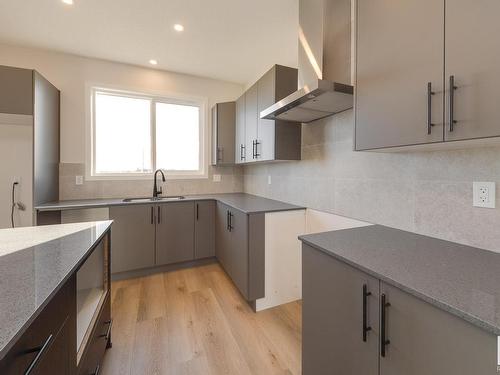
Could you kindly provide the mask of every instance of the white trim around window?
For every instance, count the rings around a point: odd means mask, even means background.
[[[145,93],[134,90],[128,90],[107,85],[87,84],[85,89],[86,105],[86,147],[85,178],[88,180],[136,180],[151,179],[156,168],[156,116],[155,111],[157,103],[174,104],[192,106],[199,108],[199,170],[164,170],[167,179],[191,179],[208,178],[209,145],[208,116],[208,98],[187,96],[177,94],[157,93]],[[151,171],[143,172],[109,173],[100,173],[96,172],[96,149],[95,130],[96,122],[95,99],[97,93],[140,99],[145,99],[151,102],[150,112],[151,126],[150,132],[151,152],[151,162],[152,166]]]

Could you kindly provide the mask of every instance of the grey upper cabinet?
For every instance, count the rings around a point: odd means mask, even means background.
[[[493,0],[479,0],[475,1],[459,0],[447,0],[446,5],[445,77],[447,89],[446,102],[446,127],[445,136],[447,141],[500,136],[500,125],[498,121],[498,103],[500,99],[500,41],[497,37],[500,33],[500,25],[497,18],[500,13],[500,2]],[[453,105],[453,118],[456,122],[451,128],[450,119],[450,76],[454,76]]]
[[[195,249],[195,259],[201,259],[215,256],[215,212],[216,206],[214,201],[200,201],[195,203],[195,241],[194,245]]]
[[[0,113],[4,113],[26,115],[33,115],[33,75],[34,71],[32,70],[6,66],[0,66]]]
[[[115,273],[155,266],[155,226],[156,218],[154,205],[132,205],[130,206],[118,206],[109,208],[109,217],[114,221],[111,236],[113,246],[113,250],[111,260],[111,267],[112,273]]]
[[[156,265],[162,265],[176,263],[195,259],[194,258],[194,202],[171,202],[167,204],[157,205],[156,255]]]
[[[213,143],[212,152],[212,165],[231,165],[235,163],[235,133],[236,111],[236,102],[226,102],[224,103],[217,103],[212,109],[212,139]]]
[[[236,163],[246,163],[279,160],[301,160],[301,124],[279,121],[260,119],[260,112],[297,90],[297,70],[292,68],[279,65],[275,65],[239,98],[236,102],[236,130],[235,141],[236,147],[235,151]]]
[[[245,101],[245,93],[241,97],[236,100],[236,118],[235,141],[235,160],[236,164],[246,163],[247,158],[246,138],[245,129],[245,123],[246,117],[245,108],[246,110]]]
[[[355,150],[363,150],[430,143],[443,141],[443,97],[444,93],[443,74],[444,26],[444,0],[410,0],[399,2],[397,7],[392,0],[357,0],[356,59],[355,106]],[[478,55],[473,54],[467,48],[465,54],[470,54],[470,60],[477,63]],[[464,48],[464,39],[457,38],[455,42]],[[474,43],[469,36],[470,43],[465,43],[467,46]],[[469,7],[481,8],[475,3]],[[466,22],[456,27],[465,27]],[[468,32],[463,30],[460,35],[464,35]]]
[[[258,158],[258,154],[256,151],[257,146],[258,130],[258,83],[256,83],[246,91],[245,96],[245,145],[248,150],[249,159],[245,161],[249,162],[254,161]]]
[[[378,305],[379,281],[323,253],[304,244],[303,260],[303,375],[357,374],[378,375],[378,356],[379,334],[378,328],[379,314]],[[364,342],[363,331],[366,336]]]
[[[390,304],[386,309],[386,339],[390,341],[386,348],[385,357],[380,357],[380,375],[386,375],[471,375],[491,375],[496,374],[496,346],[496,336],[480,329],[459,318],[447,313],[396,288],[381,282],[380,293],[386,295],[386,303]]]

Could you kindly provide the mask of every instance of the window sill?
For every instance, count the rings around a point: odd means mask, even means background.
[[[154,178],[154,174],[147,174],[143,175],[86,175],[85,178],[86,181],[143,181],[149,181]],[[204,179],[208,179],[208,174],[180,174],[182,175],[165,174],[165,178],[168,180],[183,180]]]

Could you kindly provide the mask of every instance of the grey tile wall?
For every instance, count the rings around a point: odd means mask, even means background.
[[[112,198],[151,196],[153,184],[152,180],[131,180],[123,181],[115,180],[111,181],[107,180],[86,180],[83,185],[75,185],[75,176],[80,175],[85,176],[85,168],[84,164],[61,163],[60,166],[60,200],[77,199]],[[238,192],[243,192],[243,177],[241,167],[214,167],[210,166],[208,179],[199,179],[167,180],[163,188],[165,195],[184,195],[217,193]],[[221,182],[213,182],[213,174],[221,174]]]
[[[312,124],[303,125],[303,161],[244,166],[244,191],[251,193],[379,224],[415,232],[500,252],[500,209],[472,208],[472,181],[494,181],[500,184],[500,148],[480,148],[461,150],[391,153],[353,152],[353,111],[348,111]],[[497,191],[497,207],[500,207],[500,193]],[[267,183],[271,175],[271,186]]]

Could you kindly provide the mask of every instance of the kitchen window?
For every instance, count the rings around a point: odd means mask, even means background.
[[[89,178],[149,178],[156,169],[163,169],[170,178],[206,177],[205,156],[205,107],[203,99],[190,100],[171,97],[161,97],[97,88],[91,88],[91,127],[90,174]]]

